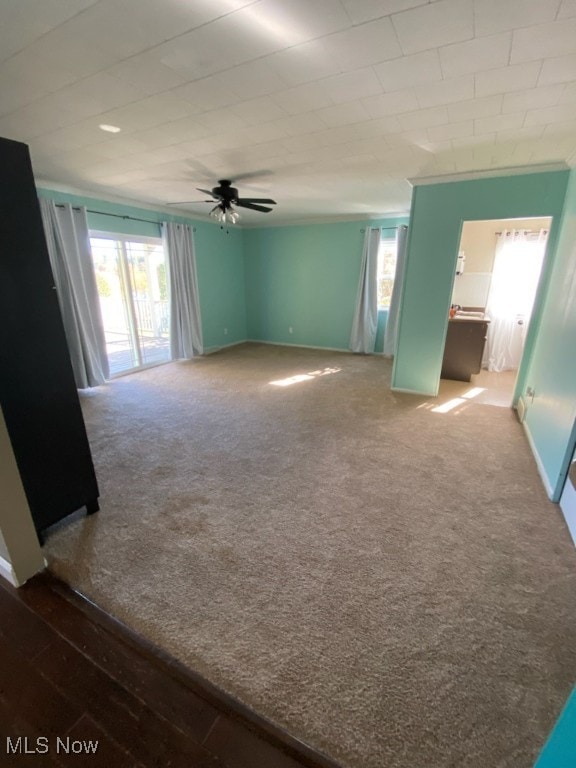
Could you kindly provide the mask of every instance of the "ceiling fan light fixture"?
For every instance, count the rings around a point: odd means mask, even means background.
[[[220,203],[210,211],[209,215],[221,224],[236,224],[240,218],[240,214],[236,211],[222,203]]]
[[[210,216],[220,223],[224,222],[225,214],[220,205],[218,205],[211,210],[209,214]]]

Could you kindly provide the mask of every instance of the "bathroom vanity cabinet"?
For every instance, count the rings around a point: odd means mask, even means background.
[[[480,372],[483,354],[486,341],[489,320],[484,317],[463,317],[457,315],[449,320],[441,373],[441,378],[470,382],[472,375]]]

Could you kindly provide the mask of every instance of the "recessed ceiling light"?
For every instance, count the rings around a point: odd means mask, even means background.
[[[99,127],[101,130],[112,133],[117,133],[121,131],[121,128],[117,126],[106,124],[100,124]]]

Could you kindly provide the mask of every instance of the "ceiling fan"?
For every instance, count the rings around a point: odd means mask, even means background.
[[[218,186],[214,187],[211,191],[200,188],[196,188],[201,192],[212,196],[212,200],[196,201],[182,201],[168,204],[170,205],[180,205],[198,202],[209,202],[218,201],[215,207],[211,210],[209,215],[221,223],[230,223],[235,224],[239,220],[240,216],[234,207],[239,207],[266,213],[274,210],[267,205],[275,205],[277,201],[267,198],[239,198],[238,189],[232,186],[232,180],[223,179],[218,181]]]

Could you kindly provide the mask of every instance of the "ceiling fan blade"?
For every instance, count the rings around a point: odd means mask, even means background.
[[[261,170],[250,172],[236,174],[232,172],[228,178],[233,179],[234,183],[250,179],[263,177],[268,176],[273,174],[273,171],[268,169],[261,169]]]
[[[211,191],[199,188],[196,188],[197,190],[209,195],[213,197],[215,197],[214,196]]]
[[[258,211],[263,212],[269,212],[274,209],[267,207],[240,200],[234,202],[236,206]]]
[[[188,204],[205,203],[212,203],[215,201],[212,199],[210,200],[203,200],[185,201],[169,202],[165,204],[168,206],[172,206]]]
[[[207,181],[210,181],[215,178],[217,174],[202,163],[199,159],[193,158],[189,158],[184,161],[192,173],[198,178],[203,178]]]
[[[264,198],[242,198],[237,201],[239,203],[257,203],[276,204],[275,200]]]

